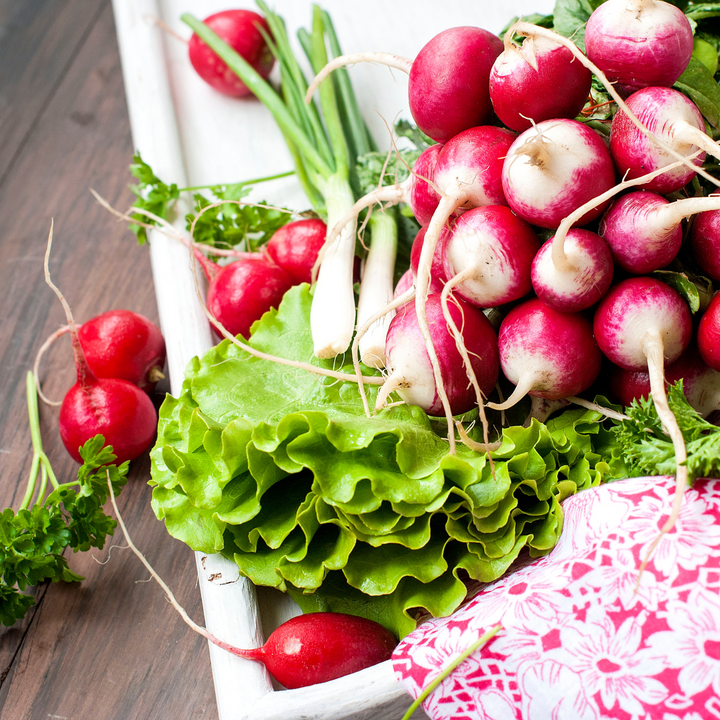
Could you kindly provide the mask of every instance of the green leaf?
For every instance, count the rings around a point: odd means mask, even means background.
[[[692,313],[695,314],[707,305],[705,299],[708,295],[712,297],[712,284],[708,279],[697,276],[692,276],[685,272],[679,272],[668,270],[660,270],[652,272],[654,276],[674,289],[683,297],[688,304]]]
[[[137,198],[132,207],[148,211],[161,218],[166,219],[167,213],[179,196],[179,191],[176,184],[167,185],[156,176],[150,166],[142,160],[141,156],[139,152],[133,154],[133,161],[130,167],[131,174],[138,180],[137,184],[128,186]],[[138,224],[131,224],[130,228],[136,235],[140,244],[147,242],[147,233],[145,228]],[[157,225],[156,221],[143,214],[135,212],[131,216],[138,221],[146,224]]]
[[[585,48],[584,42],[585,26],[591,14],[605,0],[557,0],[553,14],[553,29],[558,33],[570,39],[584,52]]]
[[[685,9],[685,13],[688,18],[696,22],[720,16],[720,3],[700,3],[696,4],[694,2]],[[686,1],[683,5],[689,5]]]
[[[698,107],[708,123],[717,129],[720,129],[720,88],[709,70],[697,57],[693,56],[687,68],[673,86],[687,95]]]

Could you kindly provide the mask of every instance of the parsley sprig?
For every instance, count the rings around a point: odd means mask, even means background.
[[[87,442],[80,450],[84,463],[79,469],[77,479],[66,483],[59,483],[43,449],[40,434],[36,387],[32,373],[27,374],[27,399],[33,450],[33,460],[24,497],[17,514],[10,507],[0,513],[0,623],[11,625],[23,617],[34,602],[34,597],[22,591],[48,580],[78,581],[84,579],[72,571],[62,553],[68,546],[75,551],[85,551],[92,547],[102,548],[106,539],[114,530],[116,521],[104,513],[103,507],[109,496],[107,481],[108,471],[115,494],[126,484],[128,464],[112,465],[116,458],[111,447],[104,447],[104,439],[100,434]],[[48,495],[48,483],[52,488]]]

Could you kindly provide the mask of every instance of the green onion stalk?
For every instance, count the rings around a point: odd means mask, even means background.
[[[360,193],[354,176],[357,157],[375,148],[359,111],[347,72],[343,68],[320,86],[319,102],[304,102],[308,84],[292,51],[283,20],[261,0],[256,1],[266,17],[271,33],[266,39],[279,64],[281,76],[279,93],[240,56],[203,23],[191,15],[183,14],[182,19],[240,78],[273,115],[285,139],[296,167],[296,174],[310,202],[327,224],[329,234],[339,219],[346,215]],[[320,358],[331,358],[348,350],[354,332],[356,318],[353,280],[357,222],[350,222],[331,243],[326,243],[314,291],[310,321],[315,355]],[[329,15],[317,6],[313,6],[312,33],[302,30],[297,35],[315,73],[328,63],[328,51],[335,57],[342,53]],[[388,243],[397,243],[397,234],[383,229],[379,252],[386,260],[394,264],[395,250],[388,252]],[[370,265],[376,243],[372,242],[368,260]]]

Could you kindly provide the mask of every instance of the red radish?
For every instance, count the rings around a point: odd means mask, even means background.
[[[219,12],[206,18],[203,22],[240,55],[264,78],[268,77],[274,65],[274,57],[259,28],[270,36],[268,24],[264,17],[250,10],[237,9]],[[239,78],[197,35],[193,34],[190,40],[188,49],[190,62],[200,77],[217,91],[232,97],[245,97],[253,94]]]
[[[690,405],[704,417],[709,415],[720,408],[720,372],[711,368],[703,361],[696,348],[691,345],[677,360],[665,368],[665,377],[668,384],[673,384],[679,380],[683,380],[683,391]],[[624,405],[628,406],[635,400],[649,397],[651,392],[649,372],[640,370],[633,371],[614,366],[610,373],[609,386],[613,395]]]
[[[249,253],[244,257],[224,266],[217,266],[196,249],[195,256],[200,263],[209,282],[206,301],[210,311],[221,324],[233,335],[240,335],[245,338],[249,338],[251,326],[270,309],[278,306],[284,295],[293,283],[288,274],[261,253]]]
[[[386,361],[389,374],[377,397],[376,409],[383,407],[389,394],[395,390],[406,403],[421,406],[429,415],[440,415],[443,408],[413,303],[409,302],[399,308],[388,329],[386,348]],[[427,298],[426,313],[441,371],[442,381],[453,415],[469,411],[475,404],[475,395],[469,383],[462,359],[444,316],[440,295],[432,294]],[[490,323],[480,310],[456,299],[451,299],[448,307],[453,322],[462,331],[464,343],[470,356],[472,367],[481,390],[487,396],[496,384],[499,370],[496,334]]]
[[[277,266],[281,267],[290,277],[294,284],[307,283],[312,283],[312,271],[320,251],[324,244],[327,232],[327,225],[320,219],[303,219],[288,223],[275,232],[265,247],[267,253]]]
[[[579,114],[588,98],[592,79],[591,72],[575,59],[571,51],[554,41],[544,37],[526,38],[519,47],[512,40],[512,34],[508,33],[505,38],[503,53],[497,58],[490,73],[489,86],[492,105],[499,119],[510,129],[521,132],[542,121],[557,118],[574,118]]]
[[[654,135],[680,155],[687,157],[701,149],[701,153],[691,160],[694,165],[701,166],[708,150],[718,155],[718,148],[705,133],[703,117],[695,104],[684,95],[670,88],[650,87],[632,94],[627,100],[627,106],[647,128]],[[618,111],[614,117],[610,137],[610,150],[619,173],[630,179],[635,178],[672,163],[676,157],[640,131],[624,112]],[[696,175],[691,166],[680,166],[651,180],[643,188],[662,194],[673,192],[685,186]]]
[[[492,205],[468,210],[444,229],[440,242],[444,264],[444,271],[456,295],[467,302],[482,308],[494,307],[520,299],[532,290],[530,272],[533,259],[539,248],[540,244],[532,227],[512,213],[508,206]]]
[[[227,648],[235,655],[263,663],[271,675],[285,688],[294,689],[329,681],[358,671],[389,659],[398,641],[389,631],[377,623],[361,617],[334,612],[318,612],[295,617],[279,626],[268,638],[261,648],[244,650]]]
[[[653,401],[660,419],[675,448],[677,485],[671,513],[646,558],[643,567],[662,535],[672,529],[678,516],[688,478],[685,462],[687,455],[684,439],[677,422],[668,404],[664,383],[664,364],[676,361],[689,345],[692,335],[692,320],[688,306],[677,292],[660,281],[650,277],[639,277],[625,280],[613,287],[601,301],[595,313],[593,326],[596,340],[602,351],[613,363],[629,370],[648,370]]]
[[[163,378],[162,371],[166,357],[165,341],[158,327],[144,316],[128,310],[111,310],[93,318],[78,327],[78,337],[89,366],[97,378],[113,378],[126,380],[146,391],[152,390],[159,379]]]
[[[579,312],[592,306],[607,292],[611,284],[613,275],[613,258],[607,243],[597,234],[588,230],[575,228],[568,231],[564,243],[564,250],[567,260],[573,268],[573,272],[561,272],[554,266],[552,258],[553,238],[544,243],[533,260],[531,275],[533,288],[538,298],[551,307],[562,312]]]
[[[689,241],[691,251],[695,261],[705,274],[714,280],[720,281],[720,209],[699,213],[693,222],[690,230]]]
[[[699,323],[697,335],[698,348],[703,359],[709,366],[715,370],[720,371],[720,292],[714,296]]]
[[[601,363],[601,354],[593,338],[591,323],[581,314],[560,312],[551,308],[538,299],[531,299],[513,308],[503,320],[498,335],[498,341],[501,366],[505,375],[516,387],[504,403],[488,403],[491,408],[501,410],[510,408],[527,395],[552,400],[564,399],[578,394],[589,388],[599,374]]]
[[[394,636],[380,624],[362,617],[334,612],[320,612],[297,616],[280,625],[269,637],[262,647],[246,649],[237,648],[219,639],[205,628],[196,624],[178,602],[169,588],[132,541],[118,509],[111,482],[108,475],[108,484],[111,502],[127,544],[162,588],[171,604],[190,628],[217,646],[236,656],[264,664],[269,673],[280,683],[290,690],[330,681],[390,659],[397,642]]]
[[[542,122],[521,134],[508,151],[502,170],[502,186],[508,205],[524,220],[541,227],[555,229],[572,211],[614,186],[615,174],[611,157],[602,139],[593,129],[577,121],[568,119],[556,119]],[[601,205],[589,211],[577,224],[584,225],[596,218],[605,208]]]
[[[361,53],[337,57],[325,66],[312,82],[306,94],[307,103],[319,85],[333,70],[346,65],[367,62],[381,63],[409,74],[408,91],[410,110],[418,127],[430,137],[440,143],[444,143],[459,133],[489,120],[492,110],[489,94],[489,76],[492,65],[503,49],[502,42],[497,36],[481,28],[464,26],[444,30],[429,41],[420,51],[414,61],[387,53]]]
[[[394,298],[399,297],[412,288],[414,284],[414,274],[412,269],[408,269],[400,278],[397,283],[394,290]]]
[[[617,87],[621,94],[628,95],[638,89],[653,86],[672,86],[686,68],[691,58],[693,47],[693,32],[689,21],[680,9],[662,0],[608,0],[595,9],[587,23],[585,31],[585,42],[587,55]]]
[[[435,253],[432,260],[429,292],[441,292],[446,280],[441,246],[438,242]],[[424,242],[427,231],[427,226],[423,226],[418,232],[413,242],[410,258],[411,269],[414,277],[417,276],[418,268]]]
[[[111,445],[119,463],[135,459],[148,449],[155,436],[157,417],[155,409],[147,394],[134,384],[122,379],[97,378],[88,366],[69,305],[60,291],[52,282],[49,271],[49,258],[52,245],[53,230],[51,225],[45,258],[45,280],[61,301],[70,331],[78,381],[64,396],[59,415],[59,428],[62,441],[70,455],[78,462],[83,462],[78,449],[96,435],[103,435],[106,445]]]

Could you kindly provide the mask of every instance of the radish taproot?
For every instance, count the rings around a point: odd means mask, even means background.
[[[218,12],[207,17],[203,22],[242,57],[264,78],[268,77],[274,65],[274,57],[260,29],[269,36],[270,31],[266,20],[260,14],[244,9],[236,9]],[[203,80],[216,90],[231,97],[244,97],[251,96],[252,92],[245,83],[194,33],[189,41],[188,52],[190,61],[194,69]]]
[[[661,0],[607,0],[596,8],[588,20],[585,30],[585,42],[587,55],[591,61],[601,69],[611,83],[615,83],[620,93],[626,96],[641,88],[653,86],[671,87],[688,66],[693,51],[693,31],[689,20],[679,8]]]
[[[493,64],[503,48],[501,39],[484,29],[468,26],[445,29],[430,40],[420,51],[414,61],[388,53],[365,52],[337,57],[329,63],[318,73],[307,91],[306,98],[307,103],[321,83],[334,69],[361,62],[381,63],[409,74],[408,95],[410,111],[417,126],[427,135],[438,143],[444,143],[463,131],[488,121],[493,111],[489,94],[489,75]]]
[[[61,405],[59,417],[59,428],[62,441],[70,455],[78,462],[83,462],[78,449],[96,435],[103,435],[106,445],[111,445],[118,463],[135,459],[148,449],[155,436],[157,421],[157,413],[148,395],[137,386],[127,380],[96,377],[87,363],[70,308],[64,296],[51,280],[49,269],[49,260],[52,243],[53,230],[51,225],[45,257],[45,281],[61,301],[69,328],[76,368],[77,381],[65,395]]]
[[[514,131],[521,132],[542,121],[557,118],[575,118],[583,108],[589,96],[592,77],[591,72],[574,58],[573,54],[564,46],[545,37],[526,38],[520,47],[512,41],[512,33],[507,33],[504,40],[504,49],[492,67],[489,80],[489,91],[494,111],[503,124]]]
[[[601,354],[593,337],[592,324],[581,313],[563,313],[553,309],[537,298],[532,298],[513,308],[502,321],[498,335],[498,343],[501,367],[506,378],[515,385],[513,392],[503,403],[488,403],[488,407],[498,410],[509,409],[527,395],[548,400],[558,400],[576,395],[589,388],[599,374],[601,363]]]
[[[307,218],[288,223],[276,231],[265,246],[265,251],[276,265],[282,268],[290,277],[294,284],[307,283],[312,283],[312,272],[325,241],[327,230],[325,222],[318,218]]]
[[[507,202],[514,212],[529,223],[545,228],[556,229],[568,214],[614,186],[615,172],[611,157],[602,139],[593,129],[577,121],[560,118],[542,122],[519,135],[508,151],[502,168],[502,189]],[[600,215],[605,208],[601,205],[587,212],[576,224],[585,225]]]

